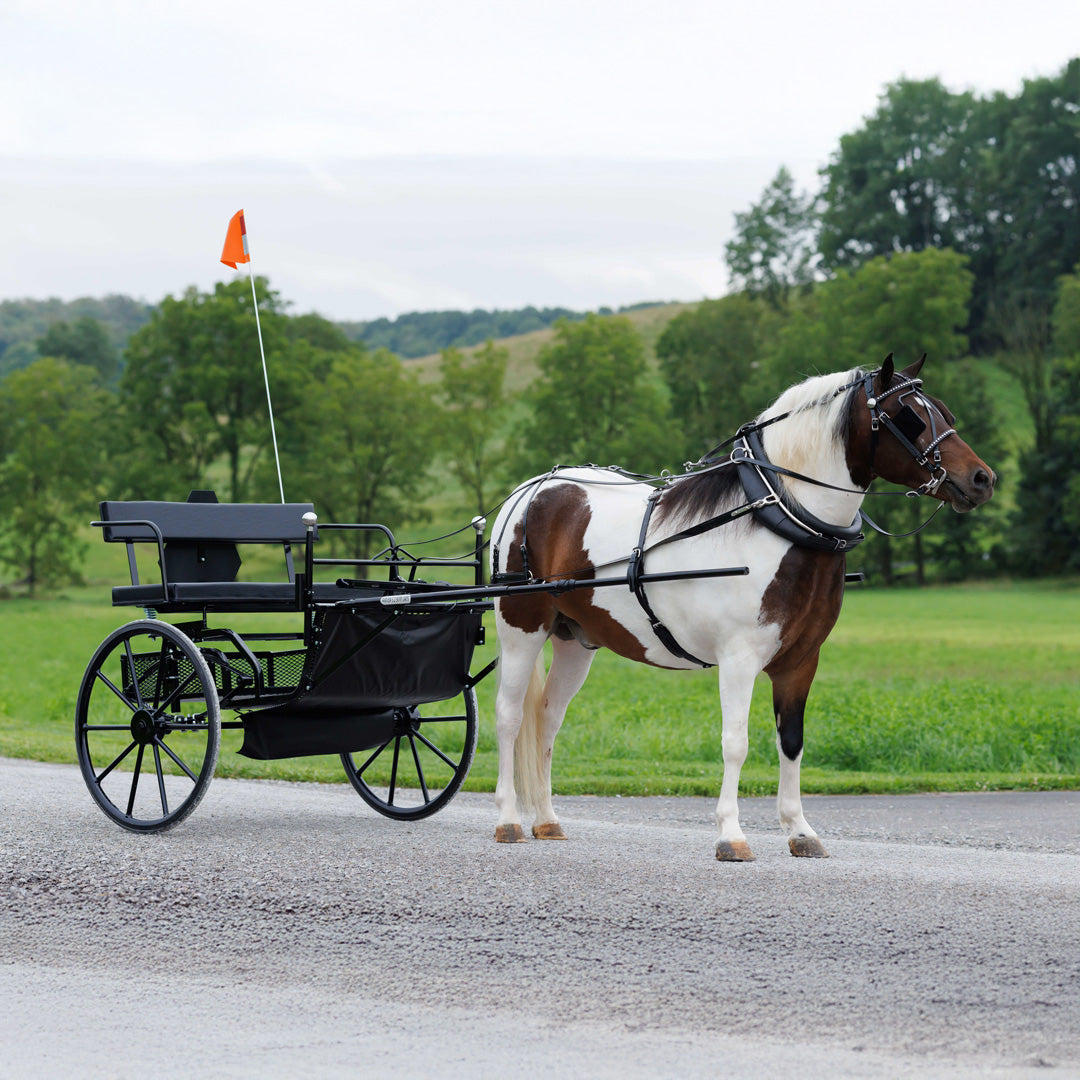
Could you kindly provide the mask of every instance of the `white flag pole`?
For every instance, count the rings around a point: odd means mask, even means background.
[[[274,452],[281,502],[285,503],[279,455],[278,450],[268,375],[259,317],[258,303],[252,265],[249,257],[248,263],[260,351],[267,399]]]
[[[259,316],[258,300],[246,229],[244,213],[241,208],[230,220],[224,248],[220,261],[235,270],[240,262],[248,263],[256,323],[270,422],[275,461],[281,502],[285,503],[281,470],[264,347]]]

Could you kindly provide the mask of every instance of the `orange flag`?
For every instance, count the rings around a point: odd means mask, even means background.
[[[232,216],[230,221],[220,262],[236,270],[238,263],[248,263],[250,259],[244,214],[242,209]]]

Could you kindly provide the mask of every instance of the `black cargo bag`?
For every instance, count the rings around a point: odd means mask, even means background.
[[[430,611],[330,608],[317,614],[314,631],[315,644],[309,649],[302,685],[309,687],[284,703],[243,715],[244,743],[239,753],[250,758],[263,759],[356,752],[380,745],[393,735],[395,710],[456,697],[470,682],[469,669],[474,648],[481,634],[481,614],[469,608]]]

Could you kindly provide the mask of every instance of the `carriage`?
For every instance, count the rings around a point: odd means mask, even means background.
[[[439,587],[420,578],[462,565],[481,583],[483,522],[477,518],[473,551],[460,560],[413,556],[381,525],[320,524],[311,504],[233,504],[217,502],[212,492],[193,492],[187,502],[102,502],[97,523],[106,542],[126,544],[131,582],[113,589],[114,606],[143,608],[146,614],[109,634],[93,655],[82,681],[75,710],[78,760],[88,788],[101,809],[118,824],[133,831],[157,831],[179,823],[197,807],[215,771],[223,728],[243,731],[240,753],[254,760],[339,753],[348,780],[367,803],[390,819],[418,819],[441,809],[464,782],[478,738],[475,685],[492,667],[470,674],[474,647],[483,641],[482,615],[491,603],[481,599],[442,601]],[[369,560],[317,557],[319,533],[360,529],[377,535],[385,546]],[[242,551],[265,564],[265,547],[279,548],[277,581],[237,581]],[[317,582],[319,566],[346,565],[366,576]],[[140,581],[139,546],[156,555],[155,581]],[[244,616],[252,626],[237,629],[232,616]]]

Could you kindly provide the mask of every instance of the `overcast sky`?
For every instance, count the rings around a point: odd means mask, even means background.
[[[298,311],[316,310],[334,319],[366,319],[411,310],[536,305],[578,308],[721,295],[727,286],[722,254],[735,211],[746,210],[783,163],[809,188],[844,134],[872,112],[886,82],[937,75],[952,89],[1019,91],[1023,78],[1055,74],[1080,48],[1080,1],[906,0],[903,4],[825,0],[750,4],[685,0],[395,0],[258,0],[0,0],[0,298],[128,294],[153,302],[193,284],[204,290],[232,274],[218,262],[228,219],[245,208],[254,266]]]

